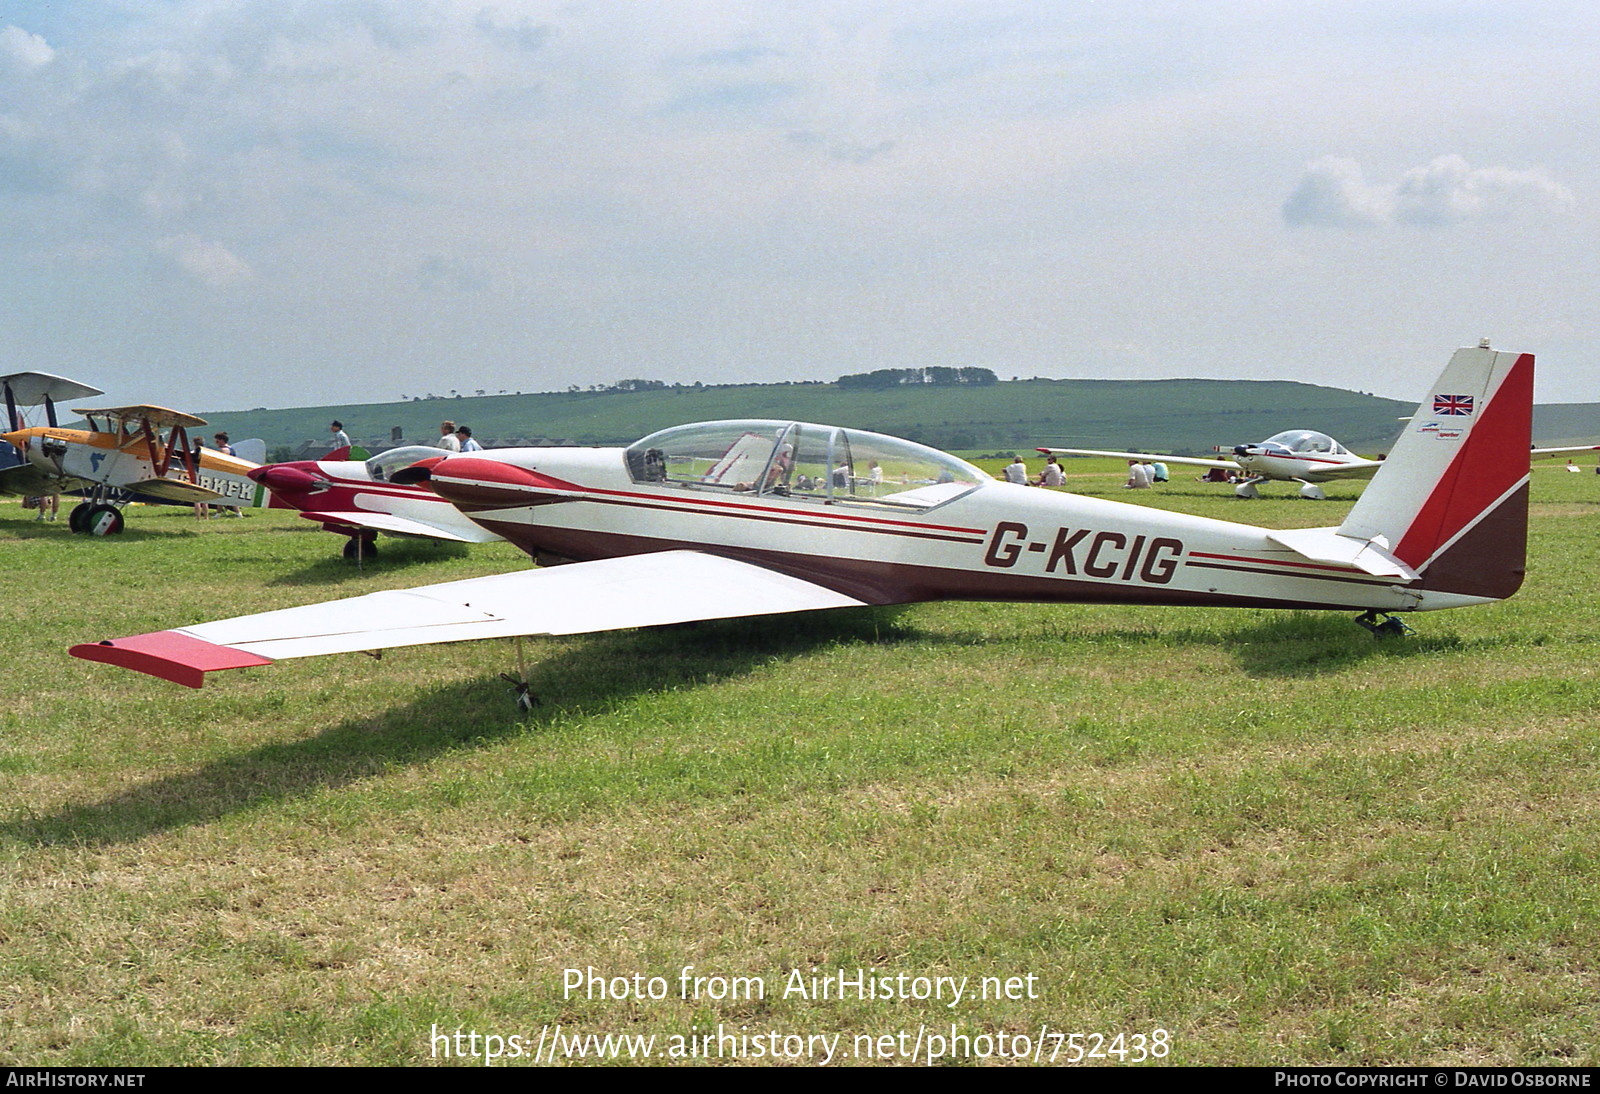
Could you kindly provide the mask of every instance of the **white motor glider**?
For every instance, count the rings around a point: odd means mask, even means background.
[[[207,673],[297,657],[480,638],[580,633],[741,616],[941,600],[1123,603],[1352,610],[1377,633],[1404,633],[1397,614],[1484,604],[1512,596],[1523,577],[1534,357],[1480,346],[1457,351],[1373,481],[1338,527],[1283,531],[999,482],[955,457],[914,443],[853,429],[775,421],[723,421],[670,428],[624,448],[531,448],[444,456],[406,469],[485,528],[542,560],[572,560],[560,565],[353,598],[75,646],[71,653],[198,687]],[[1443,397],[1462,409],[1442,420],[1425,413]]]

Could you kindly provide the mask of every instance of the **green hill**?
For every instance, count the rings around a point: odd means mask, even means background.
[[[237,438],[260,436],[275,450],[324,440],[335,417],[359,443],[388,445],[394,431],[411,443],[433,441],[443,418],[470,425],[484,443],[500,446],[546,439],[588,444],[626,444],[656,429],[697,420],[762,417],[815,421],[880,431],[952,450],[1004,450],[1044,445],[1208,454],[1214,446],[1259,440],[1287,428],[1312,428],[1331,434],[1353,449],[1367,453],[1386,449],[1415,405],[1345,390],[1285,381],[1162,380],[1024,380],[985,385],[917,385],[878,390],[847,390],[826,382],[674,387],[647,391],[585,391],[422,400],[408,402],[204,413],[211,425]],[[1600,436],[1600,406],[1541,407],[1541,413],[1556,412],[1557,436],[1535,429],[1541,443]]]

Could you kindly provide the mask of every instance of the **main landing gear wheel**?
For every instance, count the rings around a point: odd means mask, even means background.
[[[1378,638],[1404,637],[1414,635],[1416,632],[1398,616],[1391,613],[1380,612],[1374,609],[1357,616],[1355,622]]]
[[[91,505],[81,520],[83,531],[92,536],[109,536],[121,533],[124,527],[124,519],[121,511],[115,506],[104,503]]]
[[[342,550],[343,559],[359,562],[373,558],[378,554],[375,538],[363,536],[350,536]]]
[[[68,520],[70,532],[80,534],[86,531],[84,520],[92,506],[90,502],[80,502],[70,511]]]

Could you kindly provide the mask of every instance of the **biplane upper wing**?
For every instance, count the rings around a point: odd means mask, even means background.
[[[485,543],[498,541],[501,537],[475,525],[469,527],[450,527],[392,514],[364,511],[304,511],[299,514],[306,519],[341,528],[367,528],[396,535],[416,536],[465,543]]]
[[[73,656],[122,666],[198,689],[206,672],[273,663],[277,659],[486,638],[584,633],[702,620],[859,606],[865,603],[815,583],[742,561],[690,550],[671,550],[475,578],[406,590],[396,590],[72,647]]]
[[[59,376],[42,372],[29,371],[0,375],[0,389],[9,394],[11,401],[18,406],[39,406],[47,400],[58,403],[68,400],[81,399],[103,394],[101,389]]]
[[[191,414],[153,405],[142,404],[128,406],[93,409],[87,408],[74,408],[73,412],[87,417],[92,416],[124,421],[133,424],[147,423],[154,430],[170,429],[174,427],[191,428],[207,425],[206,420]]]

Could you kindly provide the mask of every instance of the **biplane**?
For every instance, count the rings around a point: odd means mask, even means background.
[[[1400,614],[1491,603],[1514,594],[1524,578],[1534,357],[1480,346],[1457,351],[1423,404],[1447,393],[1470,404],[1446,429],[1421,418],[1408,427],[1368,488],[1338,526],[1282,531],[996,481],[963,460],[912,442],[849,428],[766,420],[697,423],[656,432],[627,448],[531,448],[435,457],[406,469],[476,522],[538,558],[566,564],[328,602],[74,646],[71,653],[199,688],[207,673],[297,657],[493,637],[581,633],[732,617],[943,600],[977,600],[1352,610],[1377,635],[1408,633]]]
[[[411,445],[388,450],[363,461],[325,458],[319,461],[297,461],[266,465],[249,471],[250,478],[270,491],[271,507],[300,510],[300,515],[348,538],[342,552],[346,558],[358,560],[376,555],[375,537],[378,533],[465,543],[483,543],[500,539],[427,487],[395,481],[394,476],[420,462],[440,458],[442,450],[433,446]]]
[[[22,462],[9,472],[15,479],[4,483],[8,491],[30,494],[55,494],[82,491],[87,498],[70,513],[71,530],[97,535],[117,534],[123,527],[123,513],[116,501],[128,493],[161,501],[247,507],[263,505],[264,491],[246,474],[257,464],[192,444],[186,431],[207,424],[197,416],[156,406],[138,405],[96,409],[75,408],[87,421],[89,429],[65,429],[56,424],[11,430],[2,438],[18,452]]]

